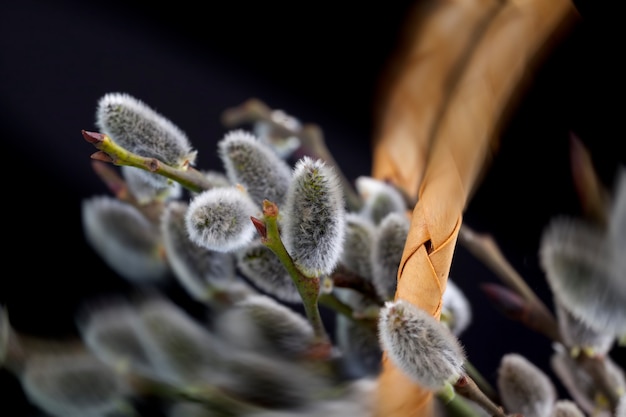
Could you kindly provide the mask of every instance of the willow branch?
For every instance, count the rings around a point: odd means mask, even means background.
[[[139,168],[149,172],[156,173],[179,183],[187,189],[193,192],[201,192],[211,188],[211,184],[202,173],[191,166],[187,165],[181,168],[175,168],[155,158],[144,157],[131,152],[119,146],[108,136],[101,133],[82,130],[82,134],[85,140],[93,145],[99,151],[91,155],[92,159],[121,166],[130,166]]]
[[[305,275],[296,265],[284,245],[280,236],[278,224],[277,220],[278,216],[278,208],[275,203],[265,200],[263,203],[263,220],[252,218],[254,224],[261,237],[261,242],[273,252],[279,259],[291,277],[302,300],[306,316],[312,326],[318,342],[322,345],[327,345],[330,350],[330,341],[320,314],[318,300],[320,292],[320,281],[319,277],[310,277]]]

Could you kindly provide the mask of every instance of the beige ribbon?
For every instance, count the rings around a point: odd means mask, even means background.
[[[375,135],[372,176],[393,182],[418,201],[412,212],[411,226],[399,267],[396,297],[409,301],[439,318],[442,300],[465,207],[496,150],[498,136],[539,64],[579,17],[570,0],[429,0],[418,2],[414,15],[407,21],[408,29],[404,44],[390,70],[378,119],[380,123]],[[434,413],[433,394],[413,382],[384,355],[378,387],[376,417],[431,417]]]

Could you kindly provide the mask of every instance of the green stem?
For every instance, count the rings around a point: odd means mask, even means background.
[[[455,395],[452,399],[444,398],[440,398],[446,409],[446,417],[482,417],[482,415],[474,408],[470,405],[469,401],[459,396]]]
[[[366,327],[373,331],[377,332],[378,324],[377,317],[356,317],[353,309],[335,296],[335,294],[322,292],[319,296],[318,301],[321,304],[337,313],[346,317],[358,324]]]
[[[318,298],[318,302],[328,308],[339,314],[351,319],[354,319],[353,309],[348,305],[339,300],[334,294],[330,293],[321,293]]]
[[[263,208],[265,232],[262,241],[280,260],[290,275],[302,300],[305,314],[312,326],[316,337],[321,343],[330,343],[329,338],[320,314],[318,302],[320,293],[320,281],[319,277],[310,277],[303,274],[301,270],[297,267],[285,247],[280,236],[277,219],[278,215],[278,208],[275,203],[265,200],[263,203]]]
[[[134,153],[130,152],[117,144],[107,135],[95,132],[90,132],[83,130],[82,132],[84,139],[93,145],[101,152],[92,153],[92,159],[98,160],[115,164],[121,166],[130,166],[135,167],[158,174],[177,182],[187,189],[193,192],[201,192],[211,188],[211,184],[201,172],[188,165],[179,168],[173,167],[155,158],[143,157]]]

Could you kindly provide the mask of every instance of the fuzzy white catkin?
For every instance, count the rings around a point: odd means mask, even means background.
[[[222,343],[209,331],[208,327],[190,316],[180,307],[164,297],[156,296],[149,296],[137,303],[137,308],[142,324],[142,340],[146,340],[146,346],[154,363],[158,366],[161,378],[167,382],[176,384],[185,383],[195,383],[203,381],[210,381],[210,377],[219,366],[223,353]]]
[[[228,132],[218,144],[218,154],[222,161],[228,178],[234,184],[240,184],[246,189],[251,198],[259,207],[265,199],[280,206],[283,202],[291,180],[292,171],[290,166],[282,159],[266,144],[262,142],[250,132],[238,129]]]
[[[386,351],[389,357],[405,374],[425,388],[435,391],[442,389],[447,383],[459,378],[464,372],[465,353],[457,338],[441,323],[425,311],[401,298],[395,301],[387,301],[379,313],[379,336],[382,348]]]
[[[148,204],[154,201],[158,201],[176,199],[182,197],[182,186],[177,182],[172,181],[161,186],[155,186],[152,181],[146,180],[145,170],[131,166],[121,166],[121,172],[130,193],[140,204]]]
[[[293,135],[289,136],[285,136],[283,129],[276,128],[273,124],[263,120],[257,120],[253,126],[253,131],[260,141],[266,144],[282,159],[286,160],[291,157],[294,152],[301,146],[301,141],[298,137]],[[272,119],[281,125],[293,131],[297,131],[301,129],[301,125],[299,121],[291,116],[279,110],[272,111]]]
[[[295,262],[305,274],[315,276],[331,273],[338,263],[342,253],[345,234],[345,205],[343,193],[339,179],[334,169],[321,160],[315,160],[306,156],[298,161],[294,168],[292,181],[287,194],[285,203],[282,209],[282,227],[281,231],[285,246]]]
[[[557,400],[551,412],[548,417],[585,417],[585,415],[578,405],[574,402],[569,400]]]
[[[100,417],[116,411],[121,404],[124,396],[129,392],[128,388],[114,371],[94,357],[88,354],[44,354],[29,357],[23,371],[20,375],[20,381],[26,396],[32,404],[54,417]]]
[[[406,240],[409,230],[410,222],[405,213],[395,212],[391,212],[379,223],[376,229],[376,234],[372,248],[372,279],[373,285],[379,297],[383,300],[390,300],[394,297],[397,286],[397,275]]]
[[[238,279],[235,274],[235,257],[234,253],[210,250],[191,241],[187,232],[185,220],[188,204],[181,201],[171,201],[165,206],[161,219],[161,227],[164,245],[171,269],[183,288],[194,298],[199,301],[207,301],[214,292],[229,293],[243,288],[244,284],[242,280]],[[252,293],[252,288],[247,292]]]
[[[207,190],[194,197],[189,204],[185,219],[187,231],[192,242],[207,249],[222,252],[230,252],[241,248],[252,242],[257,232],[251,220],[251,216],[258,216],[260,210],[243,190],[236,187],[221,187]]]
[[[300,303],[302,299],[292,279],[287,270],[278,257],[267,247],[258,240],[250,244],[246,247],[236,252],[237,265],[242,274],[255,286],[264,292],[273,296],[282,301],[290,303]]]
[[[372,270],[372,246],[375,240],[376,229],[374,224],[368,219],[356,213],[346,213],[345,218],[346,222],[345,229],[345,236],[340,263],[349,271],[363,278],[367,281],[371,282],[373,273]]]
[[[555,298],[554,302],[555,314],[557,319],[559,330],[565,344],[572,349],[576,348],[585,350],[589,353],[603,356],[609,352],[615,341],[615,334],[603,332],[590,327],[576,317],[565,308],[559,300]]]
[[[220,380],[216,382],[218,387],[246,401],[273,409],[303,407],[319,400],[320,396],[327,392],[331,387],[329,379],[300,362],[273,357],[253,352],[231,349],[227,358],[223,361],[224,369]]]
[[[161,237],[158,227],[150,222],[139,210],[129,204],[109,196],[96,196],[82,201],[81,209],[83,230],[87,241],[90,245],[106,263],[110,267],[122,277],[134,283],[143,284],[161,281],[169,275],[169,268],[162,253]]]
[[[468,328],[472,320],[472,313],[471,304],[459,286],[452,280],[449,277],[443,294],[442,301],[443,305],[442,310],[446,311],[449,318],[446,324],[454,335],[458,337]]]
[[[560,217],[551,221],[542,236],[540,243],[540,262],[553,294],[571,314],[598,331],[606,333],[621,334],[626,332],[626,281],[624,277],[624,270],[619,266],[625,264],[623,254],[616,252],[616,248],[607,241],[605,232],[581,220]]]
[[[188,164],[193,165],[196,158],[196,153],[193,149],[185,133],[167,118],[160,114],[140,100],[125,93],[109,93],[100,98],[97,104],[96,117],[96,125],[101,132],[107,135],[120,146],[131,152],[145,157],[156,158],[173,167],[180,168]],[[168,178],[146,171],[141,171],[145,173],[145,178],[159,188],[168,183]]]
[[[566,389],[571,398],[580,406],[582,410],[590,415],[595,415],[605,417],[609,417],[611,414],[606,401],[597,401],[604,396],[601,389],[577,360],[571,356],[569,351],[565,349],[562,345],[555,345],[555,351],[550,359],[550,365],[553,371]],[[626,388],[626,380],[623,369],[608,355],[598,364],[604,368],[601,370],[608,378],[610,386],[613,386],[616,392],[623,392]]]
[[[509,353],[502,356],[497,372],[497,386],[504,408],[510,413],[520,413],[525,417],[545,417],[549,415],[557,398],[556,389],[547,375],[539,368],[522,355],[515,353]]]
[[[153,377],[157,376],[157,372],[142,337],[140,320],[133,306],[128,301],[121,298],[100,298],[85,305],[77,316],[76,323],[82,339],[91,352],[112,369],[123,371],[130,370],[138,374]]]
[[[249,296],[245,299],[237,302],[220,316],[216,323],[216,331],[227,343],[245,349],[262,352],[275,356],[291,358],[302,358],[313,345],[315,340],[313,330],[310,324],[302,315],[268,296],[259,294]]]
[[[367,176],[359,176],[355,181],[355,186],[364,203],[360,211],[361,214],[370,219],[377,225],[390,213],[398,213],[405,214],[408,208],[402,194],[393,186],[379,179]]]

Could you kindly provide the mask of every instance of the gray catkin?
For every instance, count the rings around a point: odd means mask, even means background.
[[[20,381],[26,396],[36,406],[55,417],[96,417],[115,411],[123,397],[129,392],[122,380],[114,370],[101,362],[94,356],[87,354],[64,354],[42,353],[28,358],[23,371],[20,375]]]
[[[262,291],[275,297],[283,301],[293,303],[302,302],[301,298],[293,281],[287,270],[276,255],[267,247],[259,241],[255,241],[236,253],[237,265],[242,274],[249,279],[251,283]]]
[[[280,206],[283,202],[291,180],[291,167],[282,159],[266,144],[257,139],[253,134],[243,130],[234,130],[227,133],[218,144],[218,154],[222,161],[228,178],[233,184],[239,184],[245,188],[252,199],[258,206],[262,206],[263,201],[267,200]]]
[[[192,242],[207,249],[223,252],[232,252],[245,246],[253,240],[257,232],[250,217],[259,215],[259,209],[245,192],[236,187],[220,187],[207,190],[194,197],[189,204],[185,218],[187,231]]]
[[[160,114],[140,100],[125,93],[109,93],[100,98],[97,104],[96,117],[96,125],[101,132],[107,135],[120,146],[131,152],[144,157],[155,158],[175,168],[180,168],[187,164],[193,165],[196,158],[196,153],[193,149],[185,133],[167,118]],[[168,179],[156,174],[144,170],[146,179],[156,186],[162,186],[168,183]]]
[[[515,353],[509,353],[502,356],[497,372],[497,386],[504,408],[511,413],[520,413],[527,417],[543,417],[548,416],[556,400],[556,389],[547,375],[539,368],[522,355]]]
[[[425,311],[402,299],[394,301],[387,301],[379,314],[379,336],[381,345],[388,354],[391,360],[412,379],[426,388],[435,391],[442,389],[447,382],[452,382],[464,373],[463,366],[465,359],[465,353],[457,338],[441,323]]]
[[[141,284],[159,282],[168,276],[169,268],[160,252],[162,242],[159,228],[148,220],[137,208],[125,202],[109,196],[97,196],[83,200],[81,208],[83,229],[87,240],[91,246],[114,271],[124,278],[132,282]]]
[[[404,213],[393,212],[386,215],[384,219],[377,226],[375,239],[372,248],[372,269],[373,275],[372,279],[373,285],[379,297],[383,300],[389,300],[393,298],[395,294],[397,286],[397,274],[404,248],[410,225],[410,221]]]
[[[283,209],[282,233],[285,246],[295,262],[305,274],[312,275],[328,274],[332,272],[339,261],[342,252],[345,233],[345,204],[339,179],[334,169],[326,164],[321,160],[314,160],[308,157],[303,157],[296,164],[294,168],[293,179],[289,189]]]
[[[626,262],[615,260],[623,258],[607,240],[605,233],[600,229],[579,219],[559,217],[552,220],[545,230],[541,238],[539,253],[541,266],[545,272],[546,278],[554,296],[573,315],[590,327],[602,332],[618,334],[626,333],[626,284],[621,267]]]
[[[585,415],[578,405],[574,402],[569,400],[557,400],[549,416],[550,417],[585,417]]]
[[[375,226],[370,220],[356,213],[347,213],[345,217],[346,221],[345,232],[345,236],[340,263],[349,271],[371,282],[373,274],[372,249],[372,245],[374,244],[376,231]]]
[[[185,217],[189,205],[182,201],[173,201],[165,206],[161,219],[161,227],[164,244],[169,263],[177,279],[189,294],[197,300],[205,300],[213,290],[227,291],[235,279],[235,257],[233,253],[210,250],[194,243],[190,239],[186,228]]]

